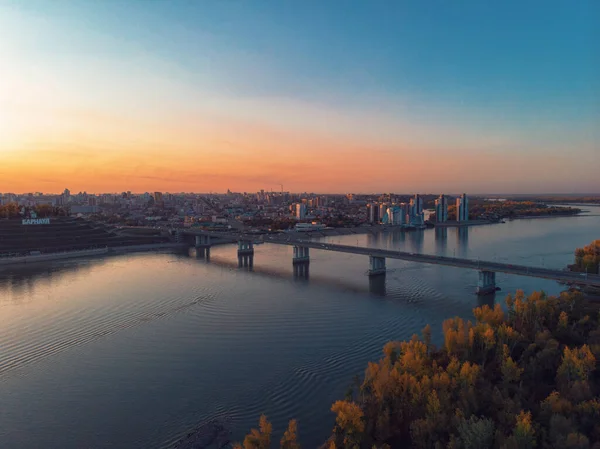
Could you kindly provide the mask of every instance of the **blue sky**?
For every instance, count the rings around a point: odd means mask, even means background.
[[[123,114],[158,121],[188,115],[234,120],[340,139],[340,145],[353,138],[366,147],[384,145],[386,155],[396,147],[399,162],[410,148],[421,149],[431,158],[452,155],[485,166],[485,158],[473,159],[473,153],[490,154],[490,164],[505,156],[523,164],[546,158],[561,158],[561,167],[580,176],[577,181],[548,181],[555,164],[544,164],[535,184],[517,183],[516,190],[531,190],[547,179],[548,191],[600,189],[590,164],[600,165],[600,2],[592,1],[487,1],[170,1],[0,1],[0,23],[5,29],[0,49],[8,56],[14,80],[18,68],[31,85],[51,78],[70,106],[91,108],[109,116]],[[487,191],[502,187],[503,171],[490,187],[481,184],[448,182],[450,189],[478,188]],[[397,191],[383,181],[364,183],[365,188]],[[423,159],[419,166],[433,162]]]

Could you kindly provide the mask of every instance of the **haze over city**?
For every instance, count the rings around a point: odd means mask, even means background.
[[[468,2],[459,9],[451,2],[422,3],[384,2],[149,2],[0,1],[0,192],[61,192],[67,185],[74,191],[255,191],[261,189],[326,192],[565,192],[600,192],[597,170],[600,165],[600,68],[597,20],[600,10],[598,2]]]

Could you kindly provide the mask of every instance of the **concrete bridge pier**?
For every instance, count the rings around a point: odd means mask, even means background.
[[[238,267],[253,268],[254,249],[252,241],[247,241],[240,240],[238,243]]]
[[[195,249],[197,258],[201,258],[205,259],[210,260],[210,247],[196,247]]]
[[[384,257],[369,256],[370,261],[369,272],[368,271],[369,276],[373,276],[384,275],[386,274],[386,262]]]
[[[386,296],[386,276],[369,276],[369,292],[374,295],[381,296]]]
[[[196,256],[198,257],[210,259],[210,253],[211,241],[209,235],[196,235],[195,240]]]
[[[200,247],[210,247],[211,245],[211,240],[210,235],[196,235],[195,238],[195,245],[197,248]]]
[[[251,270],[253,267],[253,255],[240,255],[242,256],[238,256],[238,267],[241,268],[247,268]]]
[[[293,249],[293,270],[295,279],[309,279],[309,263],[310,265],[309,249],[308,247],[294,246]]]
[[[491,293],[495,293],[496,289],[496,284],[495,280],[496,274],[495,272],[487,271],[479,271],[479,279],[478,286],[476,292],[479,295],[486,295]]]
[[[294,265],[301,264],[308,264],[310,261],[309,252],[309,248],[307,247],[295,246],[293,248],[293,263]]]
[[[294,277],[296,279],[308,279],[309,277],[309,263],[298,263],[293,265]]]

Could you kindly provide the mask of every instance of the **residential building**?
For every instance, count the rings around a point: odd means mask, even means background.
[[[304,220],[306,217],[307,211],[307,207],[305,203],[297,203],[296,206],[296,219],[299,220]]]
[[[448,201],[447,197],[442,193],[439,198],[435,200],[435,207],[436,221],[439,223],[445,223],[448,219]]]
[[[410,200],[408,216],[408,220],[407,220],[410,225],[416,226],[420,226],[424,224],[423,200],[418,193],[415,197]]]
[[[456,209],[457,221],[462,222],[469,220],[468,198],[465,192],[460,197],[456,199]]]
[[[376,203],[371,203],[367,204],[367,218],[370,223],[379,223],[381,220],[379,205]]]

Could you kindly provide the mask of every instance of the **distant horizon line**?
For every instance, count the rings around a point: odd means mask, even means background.
[[[544,193],[536,192],[514,193],[502,193],[480,192],[470,193],[462,191],[459,193],[455,192],[447,193],[422,193],[418,192],[406,193],[384,192],[373,192],[369,193],[361,192],[307,192],[309,191],[298,192],[284,191],[283,193],[295,195],[300,195],[304,194],[313,195],[339,195],[343,196],[349,194],[365,196],[383,195],[410,196],[417,194],[425,196],[454,195],[460,195],[465,193],[471,196],[513,196],[511,197],[521,196],[600,196],[600,192],[593,193],[589,192],[549,192]],[[213,191],[205,192],[184,191],[174,192],[151,190],[153,191],[136,192],[130,191],[133,195],[140,195],[157,192],[176,195],[183,194],[208,195],[226,195],[228,191],[220,192]],[[0,195],[28,195],[32,194],[53,195],[60,195],[65,192],[49,192],[32,191],[16,193],[14,192],[0,192]],[[93,192],[82,191],[71,194],[75,195],[81,193],[85,193],[91,195],[119,195],[129,191],[100,192]],[[231,191],[231,193],[244,193],[248,194],[259,193],[259,191]],[[283,192],[275,190],[264,190],[265,193],[272,193],[279,194]]]

